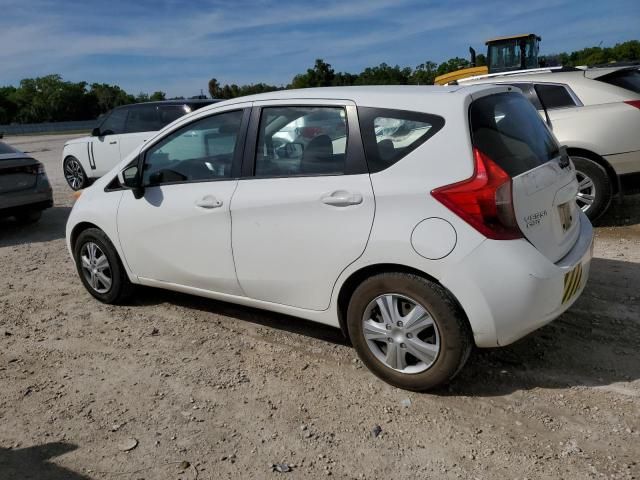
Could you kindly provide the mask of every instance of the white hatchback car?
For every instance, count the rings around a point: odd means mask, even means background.
[[[185,116],[159,132],[110,173],[84,191],[73,207],[67,226],[67,243],[81,280],[92,296],[106,303],[119,302],[131,293],[133,283],[164,288],[284,313],[343,329],[367,367],[387,382],[406,389],[425,390],[449,380],[464,364],[474,343],[480,348],[507,345],[559,316],[578,298],[587,280],[592,252],[593,227],[574,201],[578,187],[573,166],[531,104],[513,88],[504,86],[396,87],[346,87],[282,91],[225,101]],[[344,138],[330,138],[322,127],[297,158],[279,154],[273,143],[294,120],[331,111],[346,119]]]
[[[74,190],[80,190],[87,187],[93,181],[108,172],[132,151],[157,131],[182,116],[214,102],[214,100],[190,99],[188,100],[171,100],[133,104],[116,107],[101,118],[99,125],[93,129],[91,136],[76,138],[65,143],[62,156],[62,168],[67,183]]]
[[[459,85],[495,83],[517,86],[539,111],[552,128],[557,139],[567,150],[576,168],[580,186],[576,200],[581,208],[592,221],[604,213],[616,194],[636,193],[640,187],[640,73],[637,66],[620,68],[554,69],[516,72],[483,76],[460,80]]]

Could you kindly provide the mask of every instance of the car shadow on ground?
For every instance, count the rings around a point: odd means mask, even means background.
[[[443,395],[496,396],[537,388],[565,388],[573,386],[596,387],[607,387],[620,382],[627,382],[640,379],[640,293],[629,286],[640,284],[640,263],[595,258],[592,263],[589,281],[580,299],[564,314],[552,323],[509,346],[503,348],[474,350],[464,369],[449,385],[431,393]],[[210,312],[255,324],[340,345],[350,345],[338,329],[280,314],[178,293],[152,289],[142,289],[132,306],[156,305],[167,302],[186,308]],[[624,391],[626,387],[615,387],[619,391]]]
[[[0,478],[6,480],[89,480],[89,477],[59,466],[49,460],[77,449],[77,445],[61,442],[53,442],[51,443],[23,448],[12,449],[0,448]]]
[[[134,300],[131,302],[131,306],[157,305],[166,302],[186,308],[226,316],[256,325],[263,326],[301,335],[339,345],[345,345],[349,344],[340,329],[295,317],[259,309],[176,292],[144,287],[140,289]]]
[[[594,224],[599,227],[610,227],[635,225],[640,224],[640,195],[625,196],[621,200],[617,197],[612,200],[611,204],[607,210]]]
[[[65,237],[65,225],[71,209],[71,207],[56,206],[43,211],[41,219],[37,222],[27,225],[18,224],[13,218],[0,218],[0,247],[13,246],[30,243],[45,242],[60,239]]]

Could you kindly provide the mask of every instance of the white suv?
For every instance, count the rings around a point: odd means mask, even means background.
[[[520,88],[548,122],[560,144],[565,145],[576,167],[580,188],[576,199],[579,205],[592,221],[605,212],[615,194],[622,195],[627,192],[637,192],[640,182],[640,75],[637,65],[624,68],[554,69],[491,75],[460,80],[459,85],[495,83],[511,85]]]
[[[71,140],[64,145],[62,157],[62,167],[66,181],[73,190],[79,190],[87,187],[90,183],[110,170],[131,152],[154,133],[181,116],[213,103],[213,100],[188,99],[190,100],[173,100],[126,105],[114,108],[101,119],[99,126],[93,129],[91,136]]]
[[[578,298],[588,278],[593,234],[591,224],[574,202],[577,186],[574,168],[534,108],[521,94],[499,86],[445,87],[404,87],[349,87],[282,91],[226,101],[187,115],[160,132],[80,196],[67,221],[67,244],[84,287],[101,302],[116,303],[131,294],[133,283],[164,288],[275,311],[342,328],[364,362],[376,375],[401,388],[425,390],[448,380],[464,365],[472,346],[491,347],[509,344],[561,315]],[[343,135],[330,138],[324,125],[315,125],[317,135],[302,147],[282,147],[283,133],[296,119],[337,117],[346,119]]]

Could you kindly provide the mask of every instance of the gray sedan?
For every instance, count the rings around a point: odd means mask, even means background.
[[[0,141],[0,218],[13,216],[19,223],[32,223],[40,219],[43,210],[52,207],[53,203],[52,190],[43,165],[38,161],[26,154]]]

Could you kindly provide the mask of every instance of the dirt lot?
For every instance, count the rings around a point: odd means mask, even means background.
[[[390,387],[370,375],[337,331],[289,317],[163,291],[142,290],[130,307],[100,305],[84,290],[66,253],[63,230],[72,200],[58,164],[65,136],[8,138],[7,141],[43,160],[54,186],[56,204],[37,225],[20,228],[9,221],[0,221],[0,479],[109,479],[326,478],[521,478],[640,478],[640,197],[631,197],[610,212],[599,228],[591,276],[583,297],[560,319],[516,344],[500,350],[475,352],[461,374],[444,390],[429,394],[413,394]],[[291,472],[272,472],[272,463],[289,463]],[[382,430],[376,439],[371,431],[378,425]]]

